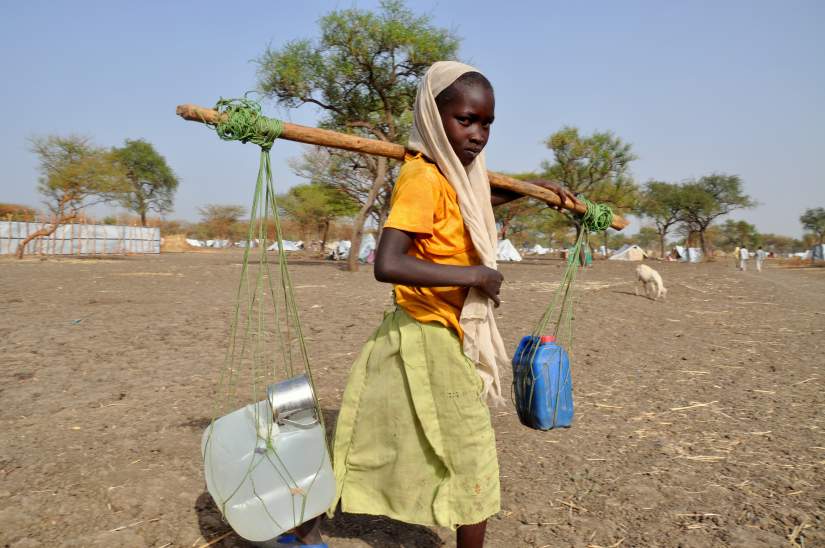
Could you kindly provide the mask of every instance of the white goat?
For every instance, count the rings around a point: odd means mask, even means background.
[[[662,278],[658,272],[645,264],[641,264],[636,268],[637,277],[640,284],[644,287],[645,295],[649,298],[656,300],[661,297],[664,298],[668,290],[663,285]],[[640,293],[638,284],[635,289],[636,296]]]

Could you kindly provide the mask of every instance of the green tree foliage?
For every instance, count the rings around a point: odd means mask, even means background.
[[[268,49],[258,60],[259,87],[264,94],[289,107],[297,107],[308,104],[318,106],[324,114],[320,124],[324,127],[390,142],[405,142],[411,123],[411,111],[419,79],[434,61],[455,58],[459,42],[450,31],[434,27],[429,16],[416,16],[399,0],[384,0],[376,13],[355,8],[334,11],[319,19],[320,37],[316,42],[308,40],[292,41],[279,50]],[[352,243],[354,249],[359,247],[364,224],[383,188],[386,195],[391,170],[388,159],[357,155],[344,155],[354,157],[353,163],[361,181],[369,181],[369,190],[355,219]],[[358,264],[356,254],[351,254],[349,268],[356,271]]]
[[[825,208],[819,207],[817,208],[807,209],[800,218],[800,222],[802,223],[804,229],[813,233],[820,245],[825,241]]]
[[[360,155],[318,147],[306,150],[300,157],[289,162],[296,175],[311,181],[337,190],[350,197],[360,208],[369,200],[373,185],[373,180],[365,176],[365,165]],[[392,186],[384,184],[375,197],[372,207],[367,216],[381,228],[389,213]],[[397,179],[400,163],[396,162],[388,162],[386,180],[393,181]]]
[[[637,243],[635,238],[609,228],[605,233],[605,239],[607,243],[604,245],[609,249],[616,250],[627,244]]]
[[[245,234],[244,227],[240,221],[245,214],[246,210],[243,206],[235,205],[208,204],[197,209],[202,219],[199,227],[193,227],[194,233],[204,239],[217,239],[235,241]]]
[[[664,257],[666,238],[669,232],[682,218],[681,185],[652,180],[646,183],[640,197],[636,211],[643,217],[651,220],[654,224],[658,238],[660,253],[660,257]]]
[[[688,231],[698,233],[703,254],[709,256],[708,240],[706,233],[711,224],[719,217],[738,209],[754,207],[755,203],[748,195],[744,194],[742,181],[739,176],[714,173],[682,185],[680,201],[682,212],[682,219],[688,226]]]
[[[19,204],[5,203],[0,203],[0,219],[4,220],[19,221],[33,221],[37,215],[37,211],[33,208]]]
[[[549,137],[546,142],[547,147],[553,152],[553,161],[544,161],[542,177],[560,182],[574,193],[581,193],[591,201],[609,204],[616,213],[623,213],[635,207],[638,197],[638,187],[631,177],[629,169],[630,163],[637,158],[632,151],[632,146],[610,132],[595,132],[591,135],[581,135],[577,127],[566,126]],[[576,218],[571,216],[570,220],[579,228]],[[605,245],[607,245],[607,235],[605,235]]]
[[[550,227],[545,218],[551,210],[545,203],[531,198],[526,197],[514,200],[498,206],[493,209],[499,232],[498,235],[499,239],[512,239],[516,246],[526,245],[530,243],[543,243],[547,245],[547,241],[539,242],[538,232],[543,234],[545,230],[549,231]],[[538,179],[538,175],[533,173],[508,174],[515,179],[528,181]]]
[[[634,239],[639,246],[646,250],[651,249],[654,244],[660,244],[660,257],[665,257],[664,245],[661,245],[661,237],[659,229],[653,227],[645,226],[640,228],[639,232],[635,235]]]
[[[129,188],[129,183],[122,169],[110,151],[94,146],[87,137],[73,136],[64,137],[52,135],[44,137],[38,137],[31,140],[31,149],[38,158],[40,175],[37,189],[45,198],[45,203],[51,215],[50,225],[34,232],[20,242],[17,251],[18,258],[22,258],[26,245],[34,238],[52,235],[59,225],[76,218],[83,208],[97,203],[118,201]]]
[[[121,202],[124,207],[136,213],[140,216],[142,226],[147,226],[147,212],[152,211],[161,214],[172,211],[174,194],[179,184],[178,179],[163,157],[155,149],[149,142],[140,139],[132,140],[127,139],[123,147],[113,149],[114,156],[121,165],[126,174],[131,186],[130,190],[122,196]]]
[[[547,147],[553,152],[554,158],[552,162],[544,161],[542,176],[561,182],[574,193],[582,193],[591,201],[609,204],[618,213],[628,211],[637,204],[638,189],[629,172],[630,163],[637,158],[632,152],[632,147],[610,132],[596,132],[588,136],[581,135],[577,128],[568,126],[550,136],[546,142]]]
[[[755,249],[762,244],[762,237],[754,225],[742,220],[738,221],[729,219],[719,226],[718,234],[713,240],[715,247],[722,248],[727,251],[731,251],[737,247],[744,246],[751,250]]]
[[[768,250],[780,254],[786,254],[802,250],[802,242],[791,237],[775,234],[767,233],[765,234],[761,234],[762,245]]]
[[[341,190],[320,184],[304,184],[291,187],[285,195],[278,197],[278,206],[292,219],[300,226],[303,233],[308,234],[311,229],[316,229],[320,236],[322,254],[327,240],[331,223],[340,217],[350,217],[358,213],[358,204]]]

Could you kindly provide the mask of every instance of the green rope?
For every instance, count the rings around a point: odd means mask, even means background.
[[[586,212],[582,215],[580,223],[583,229],[592,232],[602,232],[606,230],[611,226],[614,215],[610,207],[605,204],[599,204],[592,202],[583,196],[578,196],[578,199],[586,205]]]
[[[296,376],[296,358],[306,373],[313,390],[317,394],[309,361],[306,341],[304,337],[287,262],[282,229],[271,169],[270,149],[283,130],[283,122],[262,116],[260,103],[246,98],[221,99],[214,106],[221,115],[219,123],[208,123],[222,140],[256,144],[261,148],[257,178],[251,207],[249,224],[230,331],[229,342],[214,404],[213,420],[247,401],[240,389],[239,383],[248,381],[253,403],[266,398],[265,388],[268,384]],[[286,470],[284,463],[271,443],[272,425],[270,420],[264,438],[259,431],[256,436],[267,445],[265,458],[280,475],[273,458]],[[224,514],[226,505],[263,460],[252,459],[243,479],[226,497],[221,493],[219,504]],[[278,250],[278,273],[271,272],[267,250],[268,233],[274,229]],[[301,516],[295,516],[295,524],[302,523],[307,494],[301,495]],[[280,479],[291,488],[298,488],[297,480],[288,475]],[[316,398],[316,414],[323,430],[324,422],[320,404]],[[211,430],[203,451],[210,451],[211,443]],[[254,421],[259,424],[259,409],[256,405]],[[280,278],[280,291],[276,291],[275,276]],[[257,242],[257,258],[253,257],[253,246]],[[277,367],[278,357],[283,368]],[[253,484],[253,493],[258,496]]]
[[[206,124],[215,129],[219,137],[223,140],[256,144],[266,151],[270,150],[274,142],[283,133],[283,122],[277,119],[268,118],[262,115],[260,103],[247,98],[229,99],[220,98],[214,107],[221,115],[221,122]]]
[[[595,203],[580,195],[577,198],[586,205],[586,211],[579,219],[580,230],[576,240],[570,252],[561,282],[531,334],[536,342],[532,348],[527,364],[531,364],[539,348],[538,339],[547,332],[548,326],[553,325],[552,334],[572,359],[573,327],[574,316],[573,309],[573,291],[577,272],[581,264],[581,251],[588,246],[590,232],[603,232],[612,225],[613,213],[609,205]],[[530,366],[531,375],[530,392],[528,401],[532,402],[532,391],[536,383]],[[560,360],[556,367],[562,368]],[[515,385],[512,393],[515,394]]]

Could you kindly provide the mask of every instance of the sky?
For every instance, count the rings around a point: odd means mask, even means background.
[[[738,174],[759,206],[732,216],[755,224],[760,231],[800,237],[799,215],[807,208],[825,206],[825,69],[825,1],[760,1],[520,1],[408,0],[408,7],[461,37],[459,58],[478,67],[495,85],[497,111],[486,158],[490,170],[520,172],[534,170],[552,155],[543,143],[550,134],[568,124],[587,132],[609,130],[631,144],[638,158],[630,167],[639,183],[652,179],[679,182],[715,172]],[[126,139],[144,138],[156,147],[181,179],[171,218],[198,220],[197,208],[210,203],[246,205],[251,199],[258,158],[256,146],[222,142],[205,127],[175,117],[175,105],[186,102],[210,106],[220,97],[236,97],[257,87],[257,60],[268,46],[275,49],[292,40],[318,37],[318,18],[334,9],[375,9],[376,1],[249,2],[238,8],[215,2],[29,1],[5,2],[0,25],[0,101],[3,122],[0,137],[0,201],[40,206],[37,165],[27,139],[48,134],[89,136],[98,146],[119,146]],[[280,190],[302,182],[289,169],[288,160],[301,155],[301,145],[284,141],[273,147],[273,171]],[[267,115],[313,126],[322,114],[310,105],[290,110],[265,101]]]

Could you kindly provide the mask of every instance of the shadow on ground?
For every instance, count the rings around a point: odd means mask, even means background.
[[[434,531],[424,526],[407,524],[385,517],[343,513],[339,510],[333,519],[324,518],[322,525],[322,534],[330,546],[334,546],[336,539],[356,539],[373,548],[400,548],[404,547],[431,548],[443,546],[443,542]],[[205,542],[209,542],[231,533],[211,546],[222,548],[251,548],[257,545],[243,540],[232,532],[214,501],[207,491],[197,497],[194,508],[197,515],[199,528]],[[334,438],[334,431],[338,413],[337,409],[322,409],[324,421],[330,443]],[[207,427],[209,420],[203,419],[198,422],[197,427]],[[274,548],[282,545],[266,544]]]
[[[373,548],[436,548],[444,545],[436,533],[427,527],[408,524],[380,516],[346,514],[339,511],[332,521],[325,518],[322,524],[322,534],[330,546],[335,546],[336,539],[356,539]],[[209,542],[229,534],[217,542],[210,545],[219,548],[252,548],[257,545],[243,540],[231,531],[208,492],[202,492],[195,502],[195,509],[201,534],[205,542]],[[264,545],[274,548],[280,545],[273,543]]]

